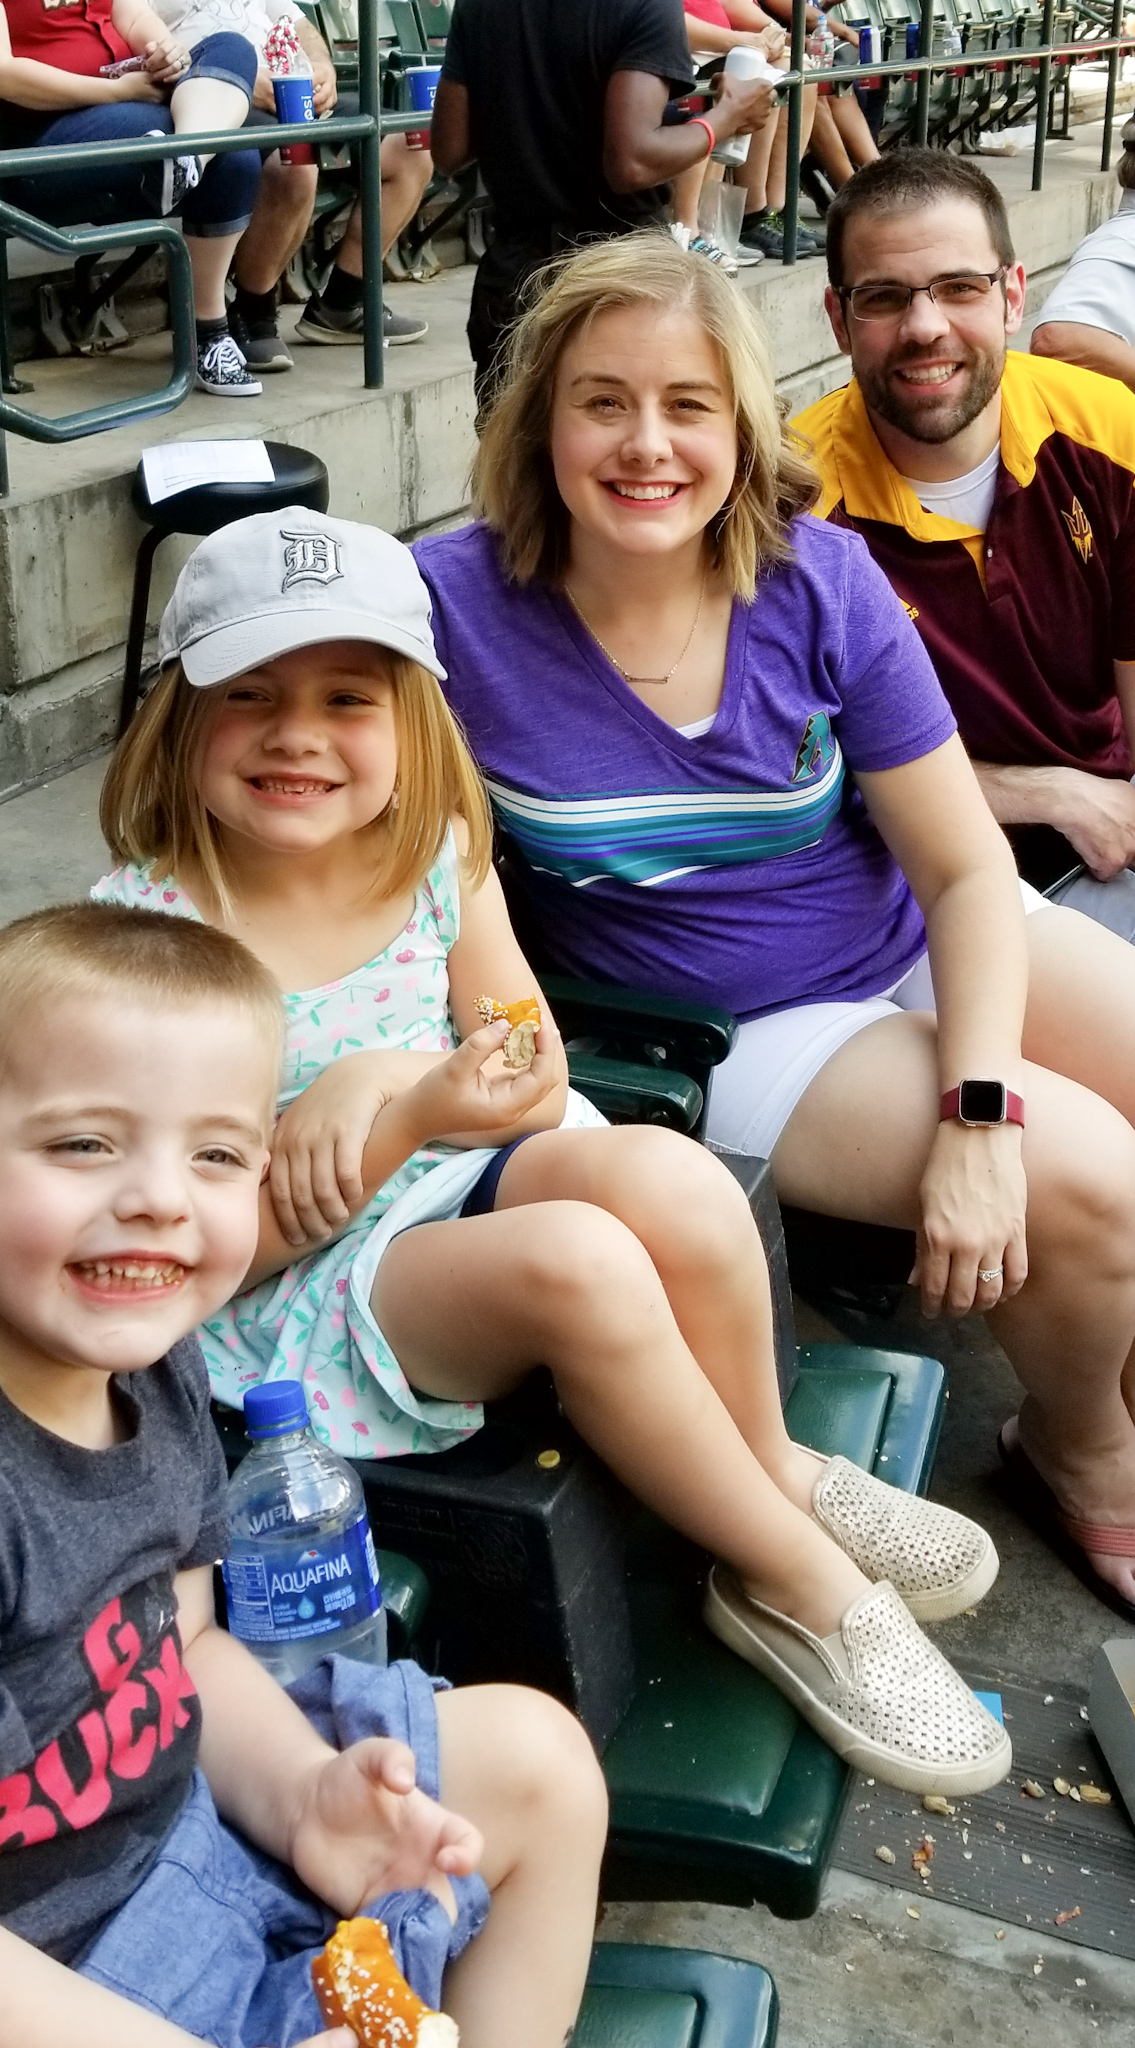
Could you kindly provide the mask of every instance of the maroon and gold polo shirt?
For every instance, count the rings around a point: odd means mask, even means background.
[[[1113,379],[1052,360],[1009,352],[1002,382],[1001,466],[987,532],[927,513],[881,449],[856,381],[800,414],[794,425],[811,441],[824,486],[817,513],[859,531],[921,633],[973,759],[1014,766],[1064,765],[1127,778],[1133,766],[1115,691],[1112,661],[1135,659],[1135,394]]]

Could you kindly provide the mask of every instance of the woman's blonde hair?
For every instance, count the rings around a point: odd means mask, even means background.
[[[102,789],[99,814],[102,831],[116,859],[154,867],[159,875],[183,873],[188,866],[201,875],[224,916],[232,911],[233,875],[216,822],[205,807],[200,787],[201,755],[225,686],[193,687],[177,662],[160,677],[116,749]],[[461,864],[475,885],[483,880],[491,863],[492,829],[488,798],[458,726],[433,675],[413,660],[382,649],[384,671],[393,688],[398,755],[397,799],[371,824],[375,853],[374,894],[391,896],[416,887],[441,852],[451,815],[458,813],[468,825],[469,845]]]
[[[737,432],[737,469],[727,502],[708,532],[712,560],[736,597],[750,603],[761,570],[790,556],[789,523],[816,502],[819,480],[804,458],[804,444],[787,428],[776,397],[770,353],[754,311],[734,285],[703,257],[685,253],[664,230],[649,229],[587,247],[536,274],[526,293],[533,301],[510,336],[503,385],[488,415],[473,470],[474,507],[500,537],[504,570],[516,583],[559,582],[567,565],[569,516],[556,487],[550,452],[551,415],[557,371],[566,346],[600,313],[641,305],[692,313],[717,348],[732,398]]]

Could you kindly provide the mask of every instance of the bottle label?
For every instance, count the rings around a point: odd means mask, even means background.
[[[365,1506],[356,1521],[335,1537],[315,1545],[291,1545],[275,1540],[265,1552],[237,1543],[223,1565],[229,1623],[233,1634],[247,1642],[285,1642],[332,1634],[358,1626],[378,1611],[381,1601],[378,1564]]]

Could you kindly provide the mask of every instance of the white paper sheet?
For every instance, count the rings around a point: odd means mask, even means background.
[[[202,440],[166,443],[143,450],[142,460],[147,493],[151,503],[156,504],[177,493],[204,484],[225,482],[240,483],[272,483],[274,474],[265,443],[262,439]]]

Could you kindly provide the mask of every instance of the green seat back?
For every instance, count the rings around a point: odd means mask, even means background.
[[[603,1943],[595,1949],[580,2017],[573,2038],[573,2048],[773,2048],[777,2030],[777,1997],[771,1977],[758,1965],[699,1951]]]
[[[699,1615],[704,1558],[653,1522],[632,1547],[630,1590],[638,1672],[635,1699],[603,1757],[612,1806],[607,1896],[696,1897],[737,1903],[761,1900],[782,1916],[801,1917],[815,1910],[851,1775],[770,1684],[707,1633]],[[802,1346],[799,1377],[785,1411],[792,1436],[824,1454],[841,1453],[907,1491],[923,1491],[930,1477],[944,1402],[944,1372],[938,1361],[846,1345]]]

